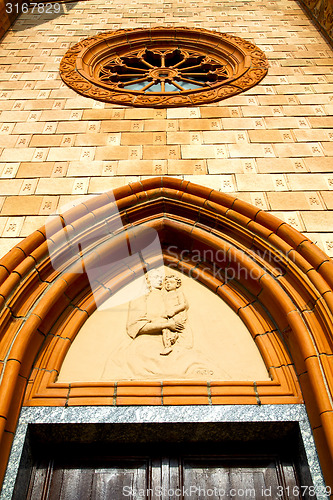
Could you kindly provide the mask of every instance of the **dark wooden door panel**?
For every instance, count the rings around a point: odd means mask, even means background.
[[[91,472],[84,469],[72,467],[68,467],[61,469],[57,467],[54,469],[50,485],[49,495],[46,500],[67,500],[89,499],[91,498],[92,484],[92,476]]]
[[[27,498],[44,500],[48,498],[50,477],[52,477],[53,469],[53,465],[52,461],[48,462],[42,463],[36,465],[33,470],[28,492]]]
[[[137,457],[116,457],[94,460],[77,457],[74,464],[61,463],[58,459],[50,460],[45,464],[36,464],[31,478],[27,500],[177,500],[181,498],[193,500],[204,500],[208,498],[214,500],[301,500],[297,486],[297,479],[294,466],[291,462],[281,462],[277,457],[265,458],[251,457],[234,459],[229,457],[186,457],[164,456],[155,458]],[[179,494],[183,490],[183,497]]]
[[[168,457],[164,457],[162,458],[154,458],[151,462],[150,479],[149,486],[150,484],[149,500],[179,500],[180,496],[176,494],[175,490],[181,487],[180,463],[178,458]]]
[[[229,489],[229,470],[225,468],[221,468],[219,463],[213,461],[209,462],[202,460],[185,460],[183,462],[182,473],[183,471],[183,483],[190,495],[191,500],[202,499],[207,491],[216,489],[219,494],[210,495],[211,500],[218,500],[222,497],[227,499],[226,495]],[[225,492],[223,496],[221,492]]]
[[[211,460],[207,459],[183,460],[183,482],[185,486],[189,488],[192,486],[190,500],[201,500],[208,496],[207,491],[210,493],[209,498],[213,500],[230,499],[239,500],[249,499],[262,500],[283,500],[285,491],[284,484],[284,466],[276,460],[258,464],[235,463],[229,464],[224,460]],[[290,484],[296,485],[297,481],[293,467],[287,467],[286,471],[288,475],[287,479]],[[301,498],[286,496],[295,500]]]
[[[146,491],[148,487],[148,461],[120,461],[107,468],[98,468],[94,469],[93,474],[92,491],[91,500],[110,499],[125,499],[134,500],[139,497],[134,492],[141,491]]]

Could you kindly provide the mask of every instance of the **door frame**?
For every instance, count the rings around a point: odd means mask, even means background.
[[[58,424],[127,424],[147,424],[159,426],[163,424],[200,424],[208,426],[224,424],[229,427],[233,424],[239,426],[246,432],[247,425],[255,425],[259,427],[265,425],[267,436],[274,432],[274,424],[288,424],[292,422],[298,426],[300,439],[299,446],[303,448],[308,466],[301,464],[302,469],[306,469],[315,488],[318,500],[327,500],[328,496],[324,494],[325,485],[311,429],[304,404],[288,405],[283,405],[265,405],[261,406],[245,405],[203,406],[199,405],[187,406],[125,406],[121,407],[99,406],[71,407],[26,407],[22,408],[4,481],[0,496],[0,500],[8,500],[12,497],[21,459],[24,463],[24,455],[29,447],[29,428],[41,424],[52,426],[53,432]]]

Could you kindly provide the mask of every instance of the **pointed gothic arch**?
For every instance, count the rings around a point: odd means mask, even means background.
[[[0,341],[1,370],[0,409],[1,457],[8,456],[22,402],[26,405],[60,406],[96,404],[265,404],[301,402],[303,395],[317,444],[326,483],[333,484],[331,465],[333,458],[333,356],[332,328],[333,324],[333,265],[329,258],[307,238],[277,218],[232,196],[180,180],[167,177],[158,177],[118,188],[111,194],[105,193],[77,206],[62,217],[61,227],[57,218],[27,238],[0,261],[1,336]],[[96,308],[96,296],[102,300],[122,287],[136,272],[136,268],[121,263],[121,255],[128,242],[128,230],[132,231],[140,247],[140,232],[146,228],[152,229],[159,235],[165,263],[174,265],[182,272],[194,276],[227,302],[246,324],[264,359],[272,380],[260,383],[234,383],[218,382],[168,383],[163,389],[160,383],[82,384],[60,384],[55,380],[69,346],[82,325]],[[85,268],[103,263],[108,255],[114,255],[107,275],[96,276],[96,287],[93,294]],[[209,259],[200,262],[192,256],[209,251]],[[153,253],[145,258],[146,265],[152,265],[157,257]],[[74,246],[77,236],[85,243],[83,251]],[[121,218],[121,228],[115,220],[115,203]],[[227,273],[232,273],[234,279],[227,279]],[[57,266],[51,256],[53,248]],[[6,465],[4,461],[0,466],[4,472]]]

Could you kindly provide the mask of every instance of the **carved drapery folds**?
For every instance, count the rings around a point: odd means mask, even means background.
[[[102,33],[79,42],[69,49],[61,61],[60,72],[63,81],[80,94],[99,100],[119,104],[149,107],[166,107],[199,105],[221,100],[249,89],[261,81],[267,72],[268,64],[265,54],[253,43],[232,35],[196,28],[158,28],[148,30],[136,29],[115,31]]]

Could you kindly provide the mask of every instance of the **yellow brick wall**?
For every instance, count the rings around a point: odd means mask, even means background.
[[[46,218],[64,205],[147,176],[166,174],[178,176],[233,194],[275,214],[306,234],[333,257],[333,128],[332,110],[333,106],[333,51],[295,0],[258,1],[244,0],[217,1],[213,0],[155,1],[91,0],[77,3],[61,4],[59,13],[23,13],[2,40],[0,47],[0,255],[45,222]],[[270,61],[269,74],[260,84],[244,94],[210,105],[192,108],[176,108],[164,110],[124,108],[81,97],[61,82],[58,70],[61,58],[70,46],[80,40],[105,30],[140,27],[162,26],[192,26],[232,33],[252,41],[265,51]]]

